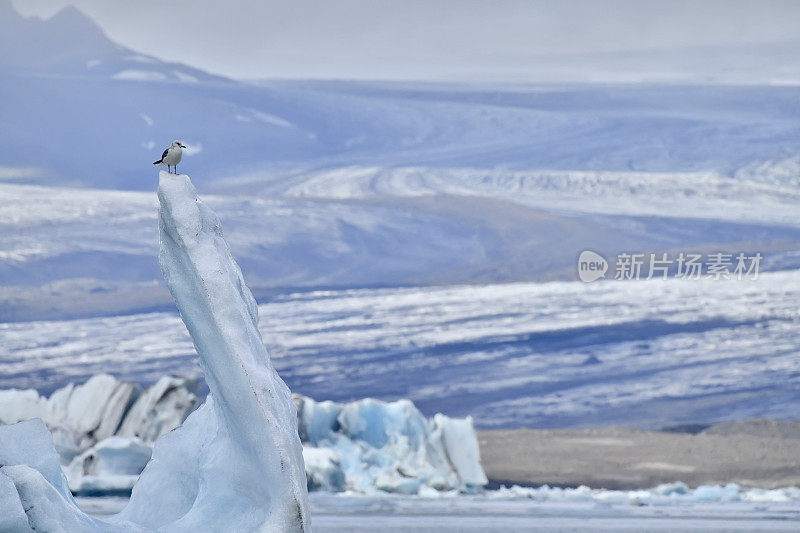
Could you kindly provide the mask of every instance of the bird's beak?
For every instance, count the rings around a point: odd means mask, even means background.
[[[187,148],[187,146],[180,144],[179,146],[182,148]]]

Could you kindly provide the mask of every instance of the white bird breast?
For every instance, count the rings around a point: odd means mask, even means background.
[[[167,155],[163,159],[163,164],[167,165],[172,166],[179,164],[181,160],[182,156],[182,149],[178,147],[169,147]]]

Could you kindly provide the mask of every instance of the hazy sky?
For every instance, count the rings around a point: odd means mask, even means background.
[[[488,0],[283,0],[214,2],[198,0],[12,0],[22,14],[48,16],[67,4],[74,4],[97,21],[112,39],[129,47],[168,60],[182,61],[216,73],[243,78],[293,77],[380,78],[479,78],[497,72],[511,71],[541,55],[609,52],[705,45],[740,44],[800,40],[800,1],[702,0],[653,1],[635,0],[590,1]]]

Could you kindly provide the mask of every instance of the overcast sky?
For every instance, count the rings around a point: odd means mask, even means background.
[[[800,41],[800,1],[700,0],[651,1],[637,0],[584,1],[494,0],[285,0],[215,2],[199,0],[12,0],[24,15],[48,16],[69,3],[75,5],[99,23],[113,40],[139,51],[237,78],[323,77],[346,78],[478,78],[512,72],[542,55],[629,51],[713,45]]]

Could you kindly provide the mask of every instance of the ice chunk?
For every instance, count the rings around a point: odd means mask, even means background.
[[[158,437],[179,426],[196,406],[198,401],[197,397],[190,389],[194,388],[195,382],[184,379],[164,376],[144,391],[130,408],[116,434],[121,437],[132,438],[139,438],[147,442],[154,442]]]
[[[33,418],[41,418],[56,435],[56,443],[59,448],[75,451],[86,448],[101,440],[114,434],[131,403],[138,393],[138,386],[131,383],[120,382],[111,376],[102,374],[91,377],[85,384],[78,386],[70,385],[56,391],[47,399],[40,397],[35,390],[18,391],[14,389],[0,392],[0,421],[9,424]]]
[[[366,399],[345,404],[330,402],[317,402],[312,399],[295,395],[294,400],[298,411],[300,436],[307,448],[328,449],[334,452],[344,474],[347,489],[367,493],[378,491],[417,494],[434,489],[438,491],[455,490],[469,490],[485,485],[487,481],[479,461],[479,449],[471,419],[455,420],[439,414],[432,420],[427,420],[409,400],[386,402],[373,399]],[[319,474],[307,466],[310,478]],[[311,487],[318,488],[316,484],[310,483]]]
[[[49,421],[55,425],[63,424],[93,443],[113,435],[138,390],[134,384],[121,382],[109,375],[101,374],[92,377],[81,386],[64,388],[54,393],[48,401],[50,412]]]
[[[35,390],[31,389],[24,390],[12,389],[0,390],[0,424],[14,424],[21,421],[36,418],[46,419],[48,411],[47,403],[46,399],[41,397]]]
[[[441,432],[441,437],[447,457],[461,480],[467,485],[478,486],[486,485],[488,481],[480,463],[480,451],[471,416],[464,419],[453,419],[437,413],[434,418],[434,424]]]
[[[310,398],[295,394],[292,398],[295,404],[298,414],[298,430],[301,441],[317,444],[331,439],[334,432],[340,429],[338,418],[342,410],[342,405],[329,401],[318,402]]]
[[[380,491],[420,494],[431,490],[446,491],[468,491],[486,484],[486,478],[480,465],[479,449],[471,419],[453,419],[439,414],[429,421],[408,401],[388,403],[370,399],[344,404],[327,401],[318,401],[295,394],[292,398],[296,408],[299,437],[311,451],[304,450],[308,488],[315,490],[350,490],[369,493]],[[86,494],[129,492],[149,455],[149,446],[156,438],[177,426],[193,408],[197,399],[193,391],[196,381],[164,376],[140,394],[123,418],[116,436],[125,436],[125,441],[109,440],[118,444],[132,439],[145,447],[139,454],[136,446],[129,450],[142,460],[133,461],[141,466],[137,472],[132,468],[119,469],[94,464],[98,459],[97,451],[106,452],[103,442],[87,447],[91,439],[71,432],[69,419],[63,419],[61,425],[51,427],[70,486],[75,493]],[[39,412],[49,413],[48,400],[41,398],[33,391],[6,391],[9,403],[0,407],[0,412],[35,414]],[[54,393],[51,398],[70,398],[79,387],[69,386]],[[97,408],[105,413],[114,409]],[[115,397],[109,394],[107,402]]]
[[[73,501],[55,488],[38,470],[25,465],[0,467],[0,472],[11,480],[19,502],[25,510],[26,515],[31,531],[50,531],[57,532],[80,531],[113,531],[117,529],[95,520],[81,512]],[[0,496],[0,500],[13,499],[14,493],[5,493]]]
[[[13,480],[4,473],[2,468],[0,468],[0,531],[10,533],[23,533],[31,531],[22,503],[19,497]]]
[[[323,490],[333,492],[340,492],[346,490],[346,484],[344,472],[342,470],[339,454],[335,450],[328,448],[319,448],[311,446],[304,446],[303,451],[303,455],[308,483],[309,490]]]
[[[201,459],[201,449],[209,445],[219,432],[218,419],[214,412],[214,401],[210,395],[200,408],[193,412],[179,428],[165,435],[156,442],[151,460],[133,489],[130,502],[114,520],[134,520],[146,527],[154,529],[166,524],[177,525],[178,521],[189,513],[197,502],[201,489],[201,477],[198,473]],[[221,492],[227,485],[223,476],[220,485],[209,480],[204,490]],[[224,464],[226,457],[218,457],[217,461]],[[220,493],[220,502],[225,501],[224,495]]]
[[[53,438],[44,423],[39,418],[14,424],[0,427],[0,465],[26,465],[36,470],[62,495],[71,497],[66,479],[60,467],[59,458],[53,445]]]
[[[193,391],[197,383],[196,379],[164,377],[141,393],[139,385],[119,381],[108,375],[95,375],[82,385],[71,384],[53,392],[49,398],[42,397],[35,390],[0,390],[0,423],[11,424],[23,420],[41,418],[52,432],[55,444],[64,465],[68,464],[75,456],[91,447],[99,441],[114,435],[130,438],[139,438],[151,444],[160,436],[178,426],[197,405],[198,399]]]
[[[87,495],[122,493],[129,493],[151,456],[151,447],[138,439],[127,439],[119,437],[111,437],[102,441],[73,459],[66,470],[70,489],[74,494]]]
[[[584,486],[573,488],[561,488],[545,486],[534,488],[515,485],[511,487],[502,486],[498,490],[487,492],[487,497],[491,499],[508,499],[527,498],[539,501],[551,501],[582,502],[593,501],[605,504],[655,505],[696,503],[759,502],[779,503],[793,501],[800,501],[800,488],[794,487],[767,490],[763,489],[745,489],[736,484],[705,486],[699,486],[692,489],[681,481],[657,486],[650,489],[627,490],[614,490],[594,489]]]
[[[55,450],[51,434],[41,420],[36,419],[0,427],[0,480],[0,525],[9,522],[9,530],[26,531],[102,531],[111,529],[82,513],[75,503],[69,490],[66,479],[60,468],[58,455]],[[18,517],[19,508],[25,513],[26,530]]]

